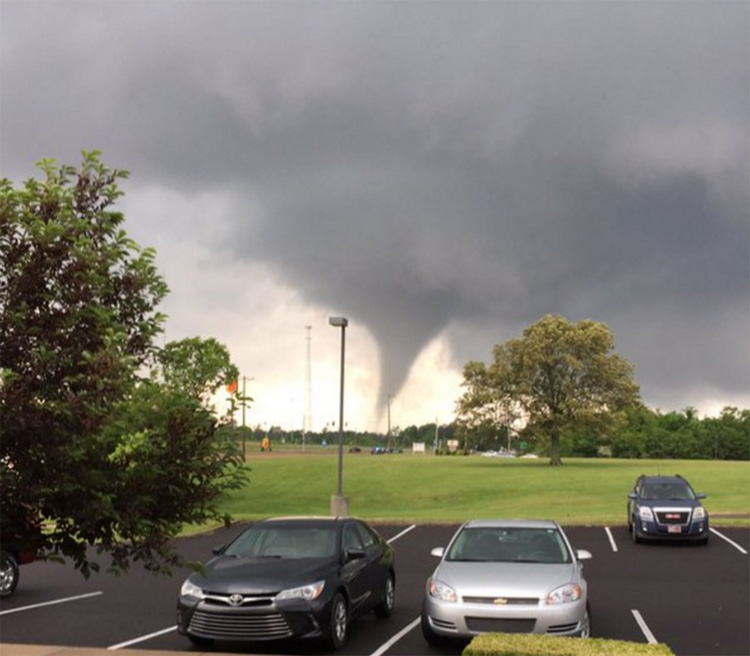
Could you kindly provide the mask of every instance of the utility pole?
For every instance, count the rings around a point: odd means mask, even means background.
[[[302,441],[302,450],[305,451],[305,439],[306,433],[310,431],[312,422],[311,415],[311,325],[306,325],[305,329],[307,333],[306,338],[307,345],[306,352],[305,390],[305,410],[303,418]]]
[[[391,445],[391,403],[392,395],[388,393],[387,400],[387,449],[390,453]]]
[[[242,446],[243,460],[246,455],[246,409],[248,401],[254,400],[246,395],[246,389],[247,377],[243,375],[242,382],[242,394],[239,400],[242,410]],[[254,378],[249,379],[253,380]]]

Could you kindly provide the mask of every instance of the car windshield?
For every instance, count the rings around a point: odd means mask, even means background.
[[[691,500],[695,498],[690,487],[683,483],[663,482],[652,482],[643,484],[640,497],[645,500]]]
[[[449,561],[539,563],[560,564],[572,562],[569,550],[559,530],[550,528],[525,528],[509,527],[501,528],[477,527],[463,529],[452,544],[446,557]]]
[[[271,524],[259,524],[249,529],[239,536],[224,552],[226,556],[257,558],[330,558],[335,555],[337,534],[335,526],[307,526]]]

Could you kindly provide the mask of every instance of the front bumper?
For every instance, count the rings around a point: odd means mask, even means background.
[[[316,600],[312,602],[301,600],[288,600],[281,602],[270,601],[261,605],[240,606],[236,607],[190,597],[181,597],[178,602],[177,611],[177,619],[178,631],[182,634],[209,640],[263,642],[299,638],[316,638],[324,635],[329,625],[330,609],[330,600]]]
[[[642,540],[670,540],[703,541],[707,539],[709,532],[709,523],[707,518],[702,520],[695,520],[687,524],[665,524],[654,521],[644,520],[637,516],[634,522],[633,530],[635,530],[638,538]]]
[[[531,605],[496,606],[485,604],[475,604],[463,602],[450,603],[438,601],[427,595],[423,605],[423,615],[431,630],[436,634],[447,637],[468,637],[490,632],[543,634],[565,636],[579,636],[585,627],[586,615],[586,600],[582,599],[575,602],[551,606],[539,603]]]

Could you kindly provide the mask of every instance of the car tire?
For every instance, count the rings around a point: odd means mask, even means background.
[[[11,553],[4,551],[0,551],[0,598],[8,597],[13,594],[17,586],[19,578],[19,568],[16,559]]]
[[[384,618],[388,617],[392,614],[395,602],[395,582],[393,574],[389,572],[387,576],[384,588],[382,602],[375,606],[374,611],[375,615],[379,618]]]
[[[638,534],[637,526],[635,522],[635,520],[633,520],[631,535],[632,535],[632,540],[634,544],[638,544],[642,541]]]
[[[191,643],[199,647],[209,647],[214,644],[214,640],[209,638],[205,638],[189,634],[187,636]]]
[[[582,638],[587,638],[591,637],[591,615],[590,606],[587,601],[586,608],[586,613],[584,621],[584,627],[580,636]]]
[[[436,647],[444,646],[448,640],[444,637],[435,633],[431,628],[427,616],[423,613],[421,616],[421,628],[423,636],[428,643],[429,644]]]
[[[346,601],[340,592],[334,596],[331,606],[331,611],[328,640],[327,641],[329,647],[334,650],[340,650],[344,645],[346,641],[348,633],[348,607]]]

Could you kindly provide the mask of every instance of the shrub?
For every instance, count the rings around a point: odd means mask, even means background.
[[[461,656],[674,656],[673,652],[665,644],[646,644],[596,638],[582,639],[541,635],[515,634],[484,634],[473,639],[463,652]]]

